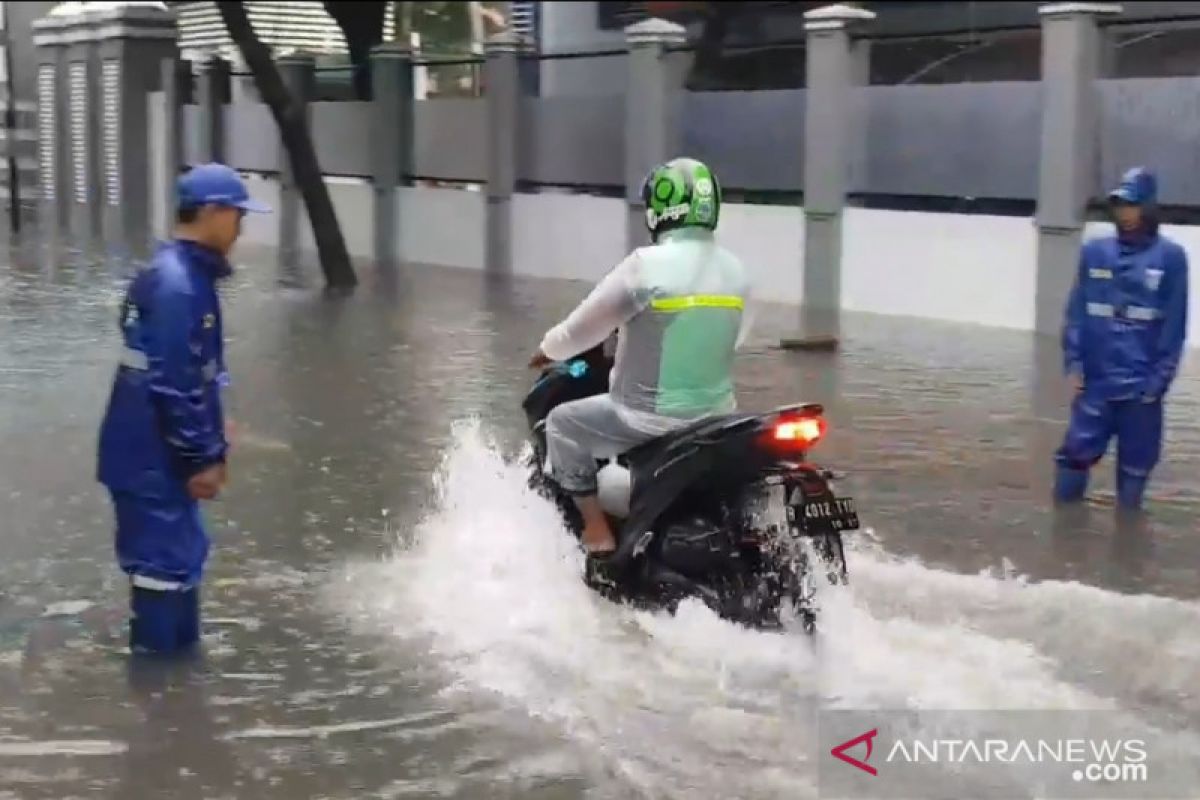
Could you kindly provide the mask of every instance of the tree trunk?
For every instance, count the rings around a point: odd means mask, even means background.
[[[387,2],[367,2],[360,0],[353,2],[341,2],[327,2],[323,4],[326,11],[338,25],[345,39],[350,60],[353,67],[353,79],[356,98],[362,101],[372,100],[370,52],[377,45],[383,42]]]
[[[347,288],[356,285],[357,280],[320,166],[301,104],[297,103],[285,85],[268,48],[258,39],[241,2],[217,2],[226,29],[237,46],[254,78],[256,87],[263,101],[269,108],[274,118],[311,223],[320,263],[326,282],[330,287]]]

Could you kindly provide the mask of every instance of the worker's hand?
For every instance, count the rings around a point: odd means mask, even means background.
[[[237,444],[238,436],[238,426],[231,420],[226,420],[224,427],[224,434],[227,444],[231,447]]]
[[[1072,373],[1069,377],[1069,382],[1073,393],[1077,395],[1083,393],[1085,386],[1083,376],[1078,373]]]
[[[211,466],[191,477],[187,484],[188,493],[194,500],[211,500],[216,498],[226,481],[227,473],[224,463]]]
[[[534,369],[542,369],[553,363],[553,360],[545,355],[540,348],[539,348],[531,358],[528,364],[529,368]]]

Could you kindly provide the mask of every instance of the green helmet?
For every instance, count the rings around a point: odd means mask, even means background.
[[[664,231],[687,227],[696,227],[713,230],[717,227],[721,201],[721,189],[716,177],[708,167],[700,161],[689,158],[676,158],[651,170],[642,187],[642,199],[645,206],[646,224],[654,240]]]

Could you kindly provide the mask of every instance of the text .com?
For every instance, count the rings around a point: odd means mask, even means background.
[[[1080,769],[1076,769],[1072,774],[1073,779],[1078,782],[1103,783],[1121,783],[1146,782],[1149,778],[1147,765],[1143,763],[1091,763]]]

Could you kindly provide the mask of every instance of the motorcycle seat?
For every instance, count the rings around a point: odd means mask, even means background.
[[[757,420],[758,416],[753,414],[736,413],[731,414],[702,417],[682,427],[638,445],[618,456],[617,463],[631,469],[657,460],[674,448],[696,440],[706,434],[727,430]]]

